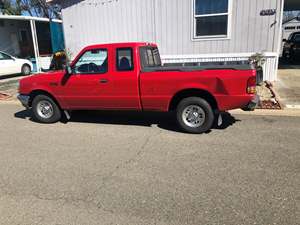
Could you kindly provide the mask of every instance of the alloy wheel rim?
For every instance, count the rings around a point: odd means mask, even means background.
[[[205,112],[200,106],[196,105],[189,105],[183,110],[182,115],[183,122],[188,126],[193,128],[197,128],[203,125],[205,121],[206,115],[205,117]]]
[[[43,100],[44,101],[40,101],[37,105],[37,111],[38,115],[44,119],[48,119],[52,117],[54,113],[53,111],[53,107],[51,103],[49,101]]]

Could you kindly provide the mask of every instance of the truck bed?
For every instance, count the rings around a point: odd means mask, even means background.
[[[248,63],[243,62],[245,61],[236,61],[234,62],[212,62],[192,63],[167,63],[162,66],[151,67],[147,67],[142,69],[142,72],[162,72],[175,71],[188,72],[193,71],[214,70],[251,70],[254,68]]]

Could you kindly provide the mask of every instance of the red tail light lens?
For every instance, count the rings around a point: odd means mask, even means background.
[[[254,77],[250,77],[248,80],[247,85],[247,93],[250,94],[256,94],[256,76],[252,76]]]

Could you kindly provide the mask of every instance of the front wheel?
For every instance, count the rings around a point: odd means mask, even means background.
[[[54,123],[60,120],[61,118],[61,111],[60,109],[53,99],[48,96],[44,95],[37,95],[33,100],[32,105],[33,119],[38,122],[43,123]]]
[[[178,124],[182,130],[189,133],[200,134],[206,132],[211,129],[212,126],[214,121],[214,114],[212,108],[209,103],[205,100],[199,97],[190,97],[182,100],[177,107],[176,115]]]

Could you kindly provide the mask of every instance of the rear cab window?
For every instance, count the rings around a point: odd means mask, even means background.
[[[117,71],[130,71],[134,70],[133,52],[132,48],[117,48],[116,51],[116,65]]]
[[[143,69],[151,67],[159,67],[162,65],[160,56],[159,51],[157,47],[150,46],[140,47],[140,56],[142,68]]]

